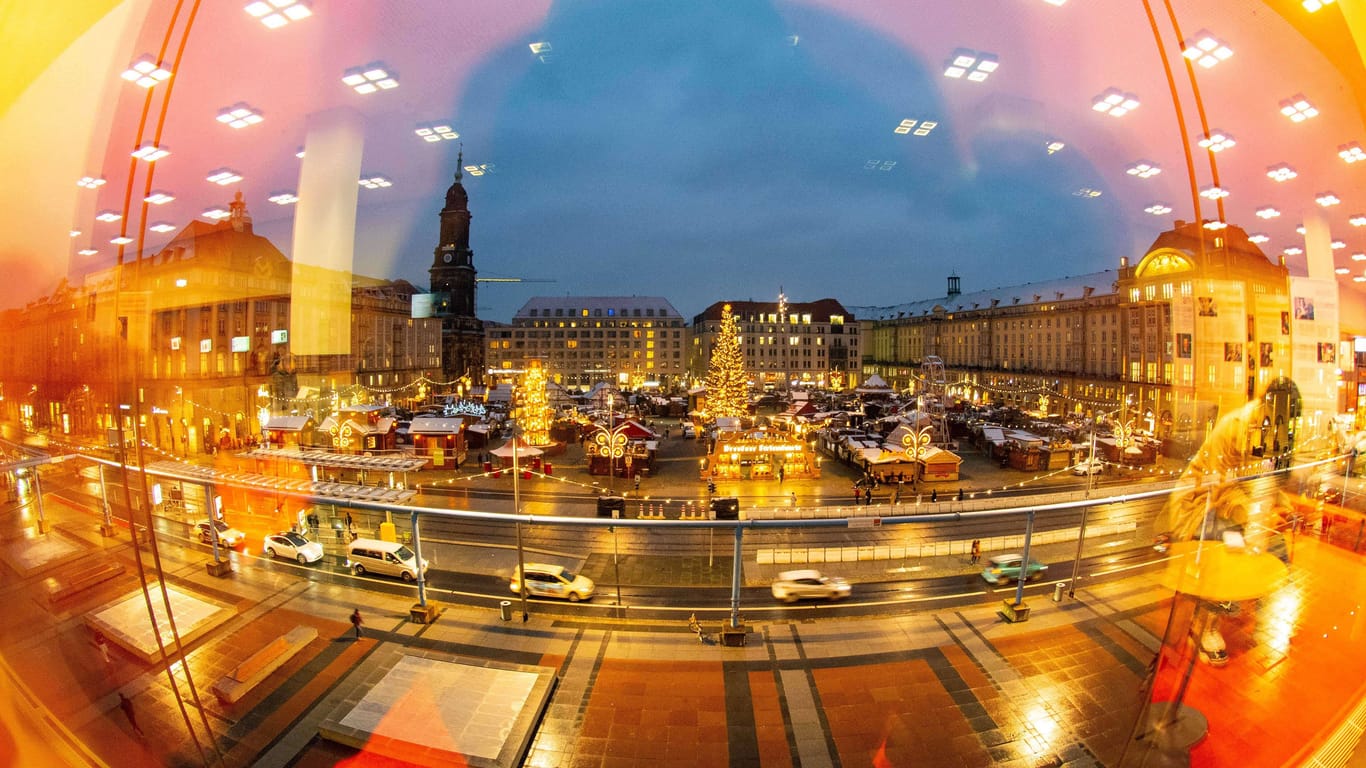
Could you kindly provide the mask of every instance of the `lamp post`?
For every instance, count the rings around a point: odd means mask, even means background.
[[[596,455],[606,455],[609,459],[609,495],[614,495],[615,461],[625,455],[627,440],[624,434],[627,424],[616,426],[614,422],[614,413],[612,409],[613,397],[609,394],[607,399],[609,410],[609,428],[596,424],[591,424],[595,430],[592,441]]]
[[[1090,453],[1087,466],[1087,481],[1086,498],[1089,498],[1094,487],[1095,475],[1096,427],[1101,417],[1127,410],[1128,400],[1127,396],[1119,408],[1103,413],[1093,421],[1090,438]],[[1085,530],[1089,509],[1089,505],[1082,507],[1082,513],[1079,526],[1077,549],[1074,559],[1072,576],[1068,584],[1068,597],[1072,599],[1075,595],[1075,585],[1079,577],[1079,566],[1084,542]],[[1118,440],[1116,444],[1123,448]]]

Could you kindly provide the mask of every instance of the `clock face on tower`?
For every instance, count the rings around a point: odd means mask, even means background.
[[[453,261],[453,254],[448,251],[443,254],[442,258],[444,263],[449,264]]]

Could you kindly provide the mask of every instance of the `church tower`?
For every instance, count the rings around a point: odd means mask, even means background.
[[[442,364],[443,380],[450,381],[467,375],[474,384],[483,381],[484,355],[483,323],[476,316],[476,273],[469,241],[471,215],[468,208],[468,197],[462,183],[463,150],[459,156],[453,182],[446,194],[444,207],[440,212],[440,239],[434,251],[434,260],[430,270],[430,287],[433,294],[433,314],[442,321]]]

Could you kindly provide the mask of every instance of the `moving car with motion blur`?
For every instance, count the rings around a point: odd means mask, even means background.
[[[231,527],[221,520],[212,521],[202,520],[195,525],[195,532],[201,542],[212,545],[214,534],[212,529],[216,529],[219,546],[234,548],[242,544],[247,536],[241,531]]]
[[[264,552],[266,556],[294,559],[300,564],[306,564],[320,561],[324,555],[322,544],[310,540],[305,536],[299,533],[291,531],[284,531],[278,533],[267,535],[264,540]]]
[[[988,566],[982,573],[982,578],[990,584],[1010,583],[1019,580],[1021,576],[1023,558],[1019,553],[998,555],[990,558]],[[1031,581],[1041,578],[1048,566],[1032,559],[1025,570],[1024,580]]]
[[[780,572],[770,587],[774,599],[790,603],[802,599],[818,599],[837,600],[850,596],[851,586],[844,578],[827,576],[814,569],[805,569]]]
[[[525,584],[526,594],[531,596],[565,598],[572,602],[578,602],[592,598],[595,591],[595,583],[587,577],[575,574],[558,565],[538,563],[527,563],[525,567]],[[514,569],[509,586],[513,594],[521,594],[523,588],[522,569]]]

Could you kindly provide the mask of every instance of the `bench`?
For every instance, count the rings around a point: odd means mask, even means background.
[[[125,568],[122,564],[115,562],[101,562],[70,574],[61,578],[54,578],[49,587],[49,601],[56,602],[120,575],[124,572]]]
[[[299,625],[283,636],[274,640],[239,664],[232,672],[216,681],[211,689],[220,702],[227,704],[235,703],[317,637],[317,629]]]

